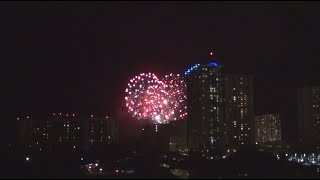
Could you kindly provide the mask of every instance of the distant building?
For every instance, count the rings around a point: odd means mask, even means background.
[[[61,113],[58,115],[53,115],[48,118],[47,122],[43,128],[47,128],[47,132],[44,132],[44,135],[48,137],[49,146],[50,145],[54,147],[61,146],[68,146],[74,148],[79,148],[80,144],[80,130],[81,123],[78,115],[72,114],[61,114]]]
[[[85,134],[88,136],[84,138],[89,140],[87,141],[88,145],[89,146],[93,146],[111,144],[117,144],[119,140],[118,131],[117,125],[115,119],[111,118],[107,116],[102,118],[100,117],[95,117],[94,115],[90,115],[90,117],[88,118],[83,119],[83,121],[88,121],[84,123],[88,126],[84,126],[85,130],[89,131]]]
[[[280,115],[278,114],[265,114],[267,115],[256,116],[255,119],[255,135],[256,143],[258,144],[262,144],[270,142],[276,142],[281,141],[281,126]]]
[[[172,152],[187,152],[187,148],[186,139],[184,137],[178,136],[171,136],[169,140],[169,151]]]
[[[115,119],[107,117],[99,118],[92,115],[88,117],[80,116],[76,114],[72,113],[62,114],[64,113],[53,113],[48,117],[44,120],[38,119],[30,119],[29,123],[25,123],[21,122],[18,127],[19,127],[18,132],[18,144],[24,144],[24,146],[30,149],[49,150],[64,148],[77,149],[82,149],[86,150],[96,146],[101,146],[111,144],[117,144],[119,140],[118,129]]]
[[[226,125],[224,121],[224,105],[223,98],[224,100],[223,87],[223,80],[221,72],[222,67],[215,62],[203,65],[197,64],[189,69],[185,73],[185,78],[187,86],[187,141],[189,150],[213,149],[224,144],[226,137],[225,131]]]
[[[254,144],[254,121],[253,98],[253,76],[247,75],[230,74],[226,74],[224,77],[225,82],[224,83],[225,105],[225,121],[227,125],[227,131],[228,139],[227,144],[232,147],[238,147],[242,145]]]
[[[316,145],[320,143],[320,86],[307,86],[309,87],[305,87],[298,89],[298,104],[299,134],[299,141],[305,144],[314,145]]]
[[[30,140],[28,138],[32,132],[31,133],[32,122],[29,116],[27,115],[21,115],[16,118],[16,122],[17,130],[16,128],[17,136],[17,145],[20,146],[27,146],[29,144]]]
[[[140,132],[139,139],[142,150],[148,153],[152,153],[155,151],[159,151],[161,147],[160,142],[161,144],[159,137],[159,128],[160,124],[155,124],[152,120],[148,119],[140,119],[139,121],[141,130]]]
[[[160,125],[159,131],[160,141],[162,151],[168,152],[186,152],[188,151],[187,144],[187,120],[175,120],[177,121],[172,121],[168,124],[164,124]]]

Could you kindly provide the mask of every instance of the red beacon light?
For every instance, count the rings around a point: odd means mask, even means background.
[[[106,116],[106,120],[107,119],[110,117]]]
[[[75,117],[75,114],[73,112],[72,116]]]
[[[91,116],[92,117],[93,117],[92,113]]]
[[[211,51],[210,54],[212,56],[216,53],[213,51]]]
[[[21,118],[17,117],[17,121],[21,120],[19,119]]]
[[[57,113],[53,113],[53,116],[57,115],[55,114]]]
[[[70,114],[66,114],[67,118],[69,115]]]
[[[60,111],[59,115],[61,116],[62,114]]]
[[[29,116],[27,116],[27,119],[29,119]]]

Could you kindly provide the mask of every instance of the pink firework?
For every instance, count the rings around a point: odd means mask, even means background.
[[[185,91],[186,86],[182,78],[178,75],[172,75],[174,74],[167,75],[161,82],[157,77],[157,76],[151,73],[147,74],[143,73],[131,79],[126,90],[126,105],[130,114],[138,119],[150,119],[156,123],[167,123],[171,120],[176,120],[185,118],[186,113],[185,98],[186,100]]]
[[[136,76],[130,80],[130,84],[129,82],[126,91],[127,96],[125,97],[128,110],[132,115],[138,119],[145,119],[147,118],[153,120],[158,120],[161,112],[162,105],[163,104],[159,103],[162,96],[161,91],[164,86],[162,82],[158,80],[157,76],[151,73],[147,74],[143,73],[138,76]]]
[[[165,90],[167,94],[168,99],[167,103],[166,101],[167,107],[166,114],[168,118],[168,120],[174,120],[185,119],[183,118],[187,115],[187,111],[186,100],[187,99],[186,92],[186,84],[183,78],[178,74],[170,74],[165,76],[166,77],[162,80],[165,82]]]

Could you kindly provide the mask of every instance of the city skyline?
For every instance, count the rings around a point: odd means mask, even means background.
[[[170,2],[166,1],[148,2],[110,1],[28,2],[8,1],[0,3],[0,63],[0,92],[2,96],[0,103],[1,120],[0,133],[1,161],[3,165],[0,178],[97,178],[101,179],[118,178],[180,178],[211,178],[216,179],[237,178],[320,178],[320,24],[320,2],[218,2],[202,1]]]
[[[122,119],[123,128],[130,127],[132,121],[126,117],[123,97],[125,87],[130,77],[138,72],[154,72],[161,76],[173,72],[182,73],[191,65],[210,61],[208,53],[214,50],[218,58],[217,63],[224,65],[226,71],[254,74],[255,114],[270,112],[281,113],[284,139],[295,143],[298,120],[291,112],[296,112],[296,88],[303,85],[319,83],[317,69],[320,65],[318,60],[317,41],[320,37],[317,33],[320,28],[316,22],[320,15],[317,10],[318,3],[311,3],[316,6],[297,6],[295,2],[267,3],[263,6],[255,2],[229,5],[221,2],[192,2],[184,4],[175,3],[171,5],[166,3],[138,3],[138,5],[111,2],[91,3],[68,3],[56,2],[51,6],[41,3],[18,4],[7,2],[1,5],[1,20],[4,27],[1,31],[5,36],[0,47],[5,50],[1,55],[1,60],[5,63],[1,72],[4,84],[1,89],[4,99],[2,107],[4,114],[4,126],[12,127],[17,112],[38,112],[42,113],[58,111],[91,112],[106,112]],[[3,128],[2,134],[7,137],[10,133],[9,128]],[[55,10],[59,7],[60,11]]]

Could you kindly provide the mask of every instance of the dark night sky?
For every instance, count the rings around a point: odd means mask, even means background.
[[[94,3],[82,2],[40,2],[36,3],[0,2],[0,30],[1,90],[2,134],[9,134],[17,112],[41,113],[62,111],[89,112],[105,112],[115,116],[124,117],[123,98],[125,86],[130,77],[138,73],[151,71],[161,75],[170,72],[182,72],[194,63],[207,63],[209,50],[214,49],[220,58],[219,63],[224,65],[226,71],[233,72],[252,73],[255,77],[255,113],[274,112],[281,112],[284,139],[292,141],[296,136],[296,88],[303,84],[320,83],[319,75],[320,61],[319,53],[320,47],[320,3],[276,2],[225,3],[219,2],[184,3],[152,2],[98,2]]]

